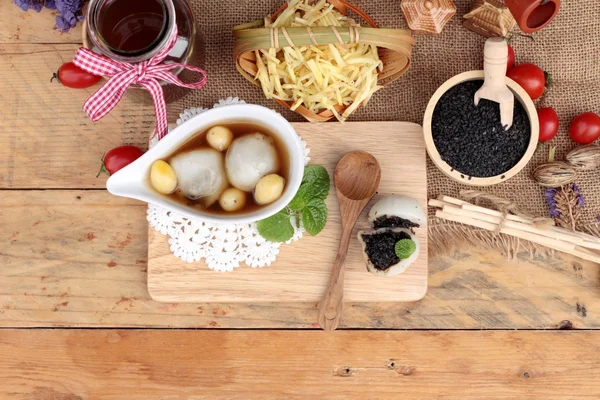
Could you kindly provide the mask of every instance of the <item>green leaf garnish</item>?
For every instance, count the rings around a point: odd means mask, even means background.
[[[410,257],[416,250],[416,245],[414,241],[410,239],[403,239],[398,241],[395,245],[395,252],[397,257],[401,259],[406,259]]]
[[[312,198],[311,187],[310,185],[302,184],[299,189],[295,196],[289,204],[288,206],[291,210],[299,212],[303,210],[311,199]]]
[[[325,180],[329,181],[329,176],[326,169],[319,165],[310,165],[305,167],[303,176],[302,183],[306,183],[311,184],[319,180]]]
[[[314,236],[320,233],[325,227],[328,215],[328,211],[327,207],[325,203],[322,199],[312,199],[307,205],[304,209],[302,213],[302,221],[305,229],[310,235]]]
[[[302,186],[306,186],[310,187],[311,198],[315,198],[323,200],[327,198],[330,188],[330,180],[329,175],[327,171],[324,167],[316,165],[306,166],[302,182]]]
[[[267,240],[274,242],[285,242],[291,239],[294,233],[294,228],[291,223],[290,218],[291,216],[286,208],[276,214],[257,223],[257,228],[260,235]]]

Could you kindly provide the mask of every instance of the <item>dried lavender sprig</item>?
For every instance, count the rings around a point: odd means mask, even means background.
[[[554,196],[551,196],[553,192],[548,192],[548,197],[552,199],[548,202],[556,205],[556,210],[551,206],[550,212],[558,215],[554,217],[558,225],[564,228],[575,231],[577,227],[578,221],[581,215],[581,209],[584,203],[584,199],[578,186],[571,184],[556,188]]]
[[[548,188],[550,189],[546,189],[545,194],[546,201],[549,207],[549,213],[551,217],[556,218],[560,216],[561,214],[559,210],[558,211],[557,203],[555,198],[558,191],[556,188]]]
[[[572,189],[575,194],[577,197],[577,205],[580,207],[584,207],[585,203],[585,199],[579,188],[576,184],[572,184]]]
[[[20,9],[24,11],[33,10],[37,12],[41,11],[44,5],[45,1],[43,0],[14,0],[14,2]]]

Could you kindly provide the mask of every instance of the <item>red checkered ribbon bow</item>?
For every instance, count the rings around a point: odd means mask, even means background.
[[[156,131],[160,141],[168,132],[166,106],[160,80],[182,87],[196,89],[204,87],[207,80],[205,72],[200,68],[178,63],[162,63],[177,42],[177,27],[172,32],[169,44],[149,60],[134,64],[117,61],[93,52],[85,48],[80,48],[73,60],[74,64],[86,71],[96,75],[109,77],[108,82],[104,85],[84,103],[83,109],[93,122],[98,121],[111,111],[120,101],[128,87],[133,84],[138,84],[147,89],[153,99],[156,117]],[[171,70],[183,68],[200,73],[202,77],[197,83],[183,83]]]

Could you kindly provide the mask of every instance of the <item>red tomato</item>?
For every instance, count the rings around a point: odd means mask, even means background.
[[[102,78],[101,76],[94,75],[78,67],[72,61],[64,64],[59,68],[58,72],[54,74],[52,80],[56,78],[62,84],[67,87],[76,89],[87,88],[94,85],[99,82]]]
[[[543,95],[546,85],[546,77],[544,71],[534,64],[521,64],[513,67],[507,72],[507,76],[512,79],[517,83],[528,93],[532,100],[536,100]]]
[[[580,144],[588,144],[593,142],[600,137],[600,117],[594,113],[588,112],[578,116],[572,121],[569,129],[569,133],[572,140]]]
[[[508,48],[508,55],[507,68],[507,72],[515,66],[515,53],[513,48],[509,43]]]
[[[550,140],[554,138],[558,132],[559,126],[559,119],[557,114],[555,110],[549,107],[538,109],[539,126],[540,124],[539,141],[541,142],[545,142]]]
[[[98,175],[102,172],[107,172],[111,175],[128,165],[140,157],[144,152],[135,146],[128,145],[114,148],[105,154],[103,158],[103,167]]]

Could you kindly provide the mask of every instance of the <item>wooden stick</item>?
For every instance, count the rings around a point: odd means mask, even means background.
[[[443,211],[447,212],[451,214],[460,216],[462,215],[487,222],[490,222],[498,225],[502,224],[508,228],[512,228],[548,237],[553,239],[570,243],[583,247],[587,247],[600,250],[600,244],[596,243],[588,242],[579,237],[567,235],[553,230],[536,228],[535,226],[509,220],[505,220],[504,218],[490,215],[455,207],[451,205],[443,207]]]
[[[501,217],[506,217],[507,219],[523,223],[533,224],[533,220],[510,214],[505,215],[501,212],[496,210],[489,209],[479,206],[472,204],[468,203],[463,205],[462,204],[462,208],[468,210],[480,212],[485,214],[490,215]]]
[[[442,201],[442,200],[435,199],[431,199],[428,201],[428,205],[434,207],[442,208],[445,206],[449,206],[457,208],[461,208],[458,205]]]
[[[568,243],[560,241],[540,235],[530,233],[516,229],[507,227],[502,227],[499,231],[503,233],[540,244],[551,248],[569,250],[574,251],[576,246],[575,244]],[[438,210],[435,215],[448,220],[449,220],[474,226],[491,231],[497,231],[499,226],[498,224],[484,221],[470,217],[461,215],[455,215],[444,211]]]
[[[489,215],[505,218],[509,220],[519,222],[530,225],[534,225],[532,220],[510,214],[505,216],[502,212],[482,207],[447,196],[439,196],[438,199],[431,199],[428,205],[441,208],[446,205],[463,208],[464,210],[477,211]],[[563,235],[568,235],[572,237],[580,238],[585,241],[600,245],[600,238],[581,232],[574,232],[558,227],[554,226],[546,229]],[[598,248],[594,245],[590,245],[591,248]],[[442,198],[445,200],[438,200]]]
[[[475,211],[481,212],[485,214],[497,216],[504,217],[503,213],[499,211],[486,208],[479,206],[454,198],[447,196],[438,196],[438,199],[434,199],[430,200],[430,205],[442,208],[443,206],[448,204],[470,210]],[[508,219],[529,224],[533,224],[533,221],[516,215],[509,214],[505,216]]]
[[[580,238],[584,240],[600,244],[600,238],[595,237],[591,235],[580,232],[576,232],[570,231],[560,227],[552,226],[546,229],[562,234]],[[463,205],[462,204],[462,208],[469,210],[479,211],[486,214],[498,216],[503,217],[503,213],[495,210],[488,209],[468,203]],[[510,220],[517,221],[533,225],[535,223],[531,220],[510,214],[505,217]]]
[[[522,217],[510,214],[505,215],[501,212],[496,210],[489,209],[446,196],[439,196],[439,198],[443,198],[447,200],[451,200],[451,202],[437,199],[430,199],[428,205],[435,207],[442,208],[445,206],[451,206],[457,208],[461,208],[467,210],[480,212],[484,214],[504,218],[510,220],[527,224],[533,225],[533,221]]]
[[[447,200],[451,200],[451,202],[443,200],[434,199],[429,200],[429,205],[440,208],[447,206],[459,207],[467,210],[480,212],[485,214],[508,219],[514,221],[528,224],[533,226],[533,221],[522,217],[511,214],[507,214],[506,217],[502,212],[495,210],[489,209],[479,206],[457,199],[446,196],[439,196]]]
[[[438,200],[456,205],[461,206],[464,204],[471,204],[467,202],[459,199],[448,196],[440,195],[439,197],[438,195]]]
[[[564,234],[581,238],[587,242],[598,243],[600,243],[600,238],[584,233],[585,232],[572,231],[562,228],[558,227],[554,227],[550,229],[557,232],[565,233]]]
[[[516,229],[506,227],[502,227],[499,232],[521,239],[527,240],[540,245],[563,252],[574,255],[583,259],[600,264],[600,256],[594,253],[573,244],[567,243],[536,234],[526,232]],[[436,213],[436,217],[485,229],[491,231],[497,231],[498,225],[493,223],[487,222],[464,216],[460,216],[451,214],[439,209]]]

